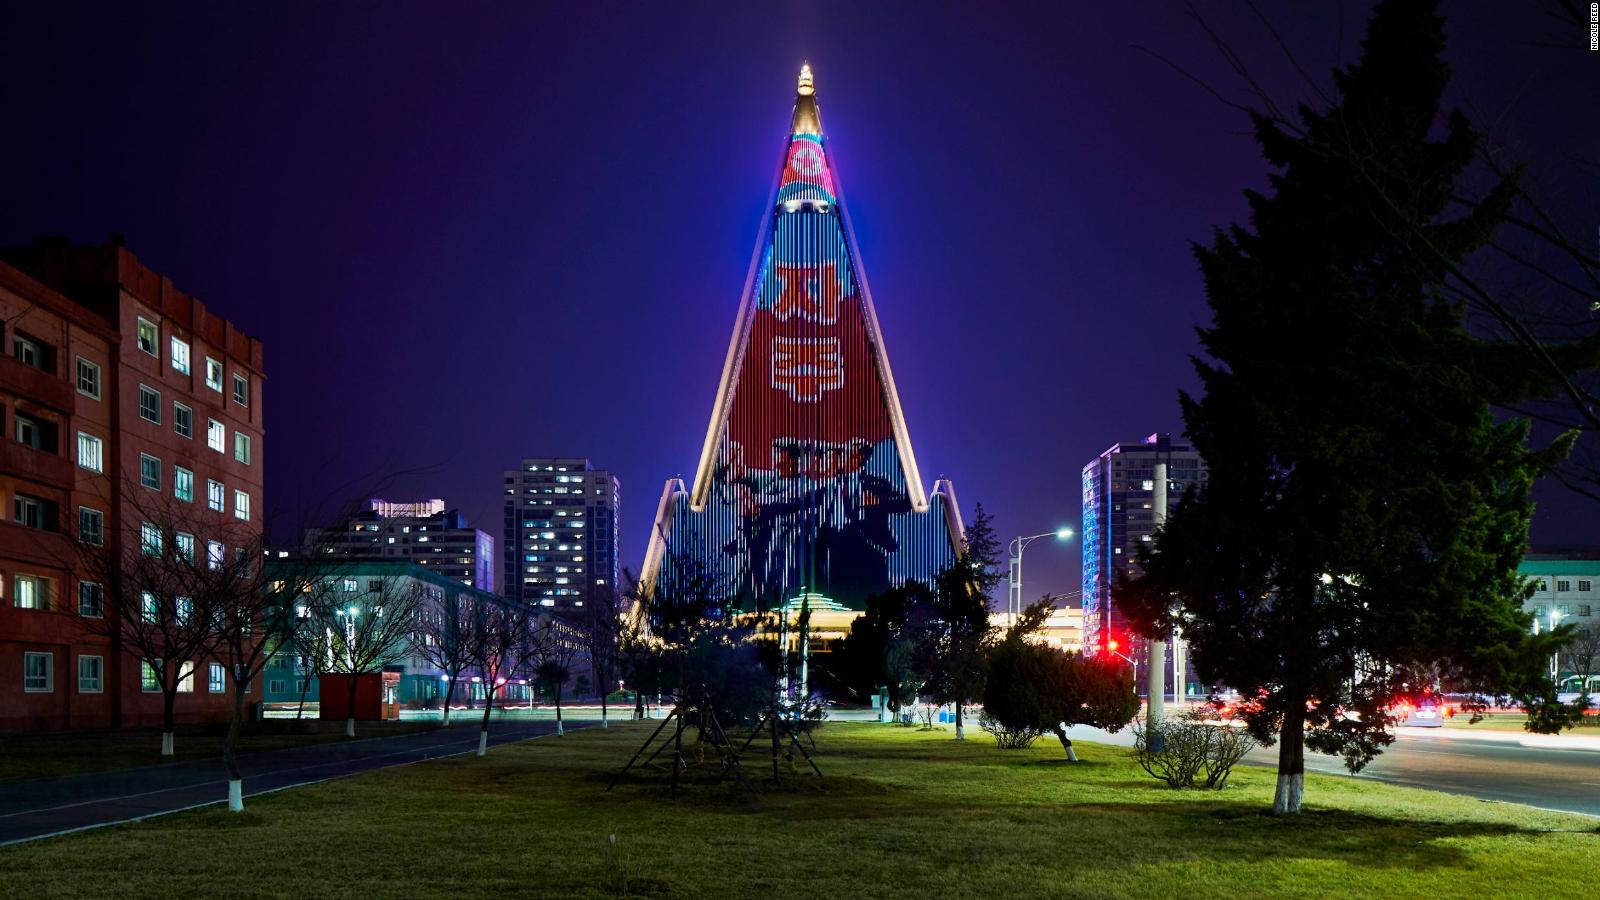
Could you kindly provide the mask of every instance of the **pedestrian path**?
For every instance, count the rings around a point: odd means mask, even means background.
[[[110,772],[89,773],[36,781],[0,785],[0,846],[226,802],[228,781],[220,757]],[[368,739],[321,743],[239,756],[244,796],[248,797],[379,769],[476,751],[480,726],[473,722],[427,732]],[[551,734],[556,729],[553,720],[497,724],[490,729],[489,744],[498,745]],[[595,722],[568,721],[566,729],[589,727]]]

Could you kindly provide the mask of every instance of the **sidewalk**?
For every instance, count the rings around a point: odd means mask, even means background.
[[[0,785],[0,846],[226,802],[227,780],[220,758]],[[309,745],[244,755],[238,759],[246,798],[369,771],[476,751],[480,724],[475,721],[428,732]],[[554,721],[513,722],[490,728],[489,744],[500,745],[554,733]],[[568,729],[596,726],[595,721],[576,721],[565,724]]]

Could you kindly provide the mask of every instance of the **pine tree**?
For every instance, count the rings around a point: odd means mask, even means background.
[[[1232,226],[1196,250],[1214,320],[1199,334],[1208,359],[1194,361],[1205,393],[1181,398],[1187,431],[1211,468],[1208,486],[1176,508],[1143,561],[1144,575],[1118,584],[1118,602],[1146,634],[1180,624],[1202,678],[1237,689],[1246,697],[1245,720],[1254,737],[1280,743],[1276,813],[1299,811],[1306,748],[1340,754],[1355,772],[1393,740],[1389,709],[1398,697],[1436,676],[1461,689],[1517,694],[1533,705],[1533,727],[1550,729],[1562,721],[1544,665],[1566,632],[1533,637],[1521,603],[1529,590],[1515,572],[1528,536],[1532,480],[1571,445],[1569,436],[1540,451],[1529,450],[1527,422],[1495,418],[1490,409],[1543,391],[1516,350],[1471,336],[1442,287],[1450,270],[1484,243],[1503,217],[1512,185],[1503,182],[1466,215],[1447,216],[1458,179],[1472,158],[1476,137],[1460,112],[1451,112],[1433,139],[1449,71],[1440,58],[1445,34],[1431,3],[1390,1],[1375,10],[1358,63],[1334,74],[1336,94],[1327,110],[1300,109],[1298,129],[1258,114],[1254,132],[1273,173],[1270,193],[1248,192],[1251,227]]]

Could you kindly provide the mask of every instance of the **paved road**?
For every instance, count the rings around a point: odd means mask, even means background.
[[[1577,736],[1550,737],[1512,734],[1466,734],[1450,729],[1401,728],[1396,742],[1355,777],[1456,793],[1484,799],[1600,816],[1600,747],[1594,739]],[[1129,729],[1113,735],[1094,729],[1076,728],[1068,732],[1072,739],[1128,746],[1133,741]],[[1307,752],[1307,770],[1348,776],[1340,758]],[[1245,759],[1250,763],[1275,767],[1277,748],[1259,748]]]
[[[67,832],[130,821],[226,801],[227,781],[220,758],[133,769],[0,785],[0,846]],[[345,742],[331,742],[243,755],[239,758],[246,797],[383,768],[476,751],[479,728],[474,722],[430,732]],[[554,733],[553,720],[495,724],[490,729],[491,746]],[[599,723],[569,720],[564,724],[569,730]]]

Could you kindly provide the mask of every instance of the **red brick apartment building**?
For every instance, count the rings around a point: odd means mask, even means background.
[[[146,267],[115,238],[105,246],[89,247],[43,239],[30,248],[0,250],[0,586],[0,731],[159,725],[163,703],[142,672],[143,663],[106,632],[103,589],[75,563],[74,539],[99,533],[112,553],[138,512],[127,491],[162,491],[161,502],[194,503],[195,541],[209,552],[204,526],[214,519],[219,533],[248,521],[259,528],[263,485],[262,345]],[[223,719],[232,714],[223,667],[215,660],[167,661],[191,672],[175,708],[179,723]]]

